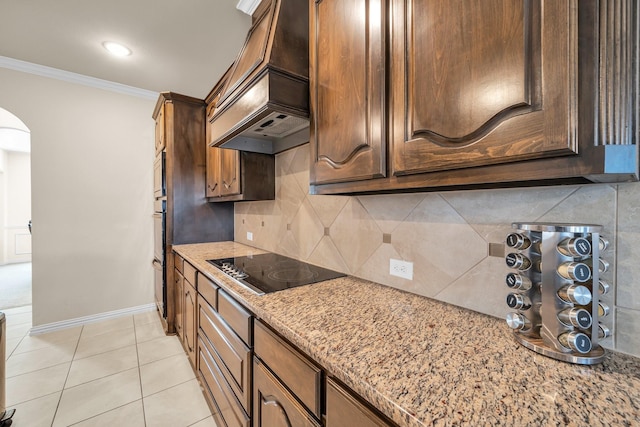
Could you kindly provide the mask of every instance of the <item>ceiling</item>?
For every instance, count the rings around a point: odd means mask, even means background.
[[[237,0],[115,0],[101,1],[79,0],[0,0],[0,56],[16,59],[156,92],[171,91],[203,99],[235,58],[243,44],[251,22],[251,17],[236,9]],[[112,56],[101,46],[103,41],[116,41],[129,47],[134,52],[131,56],[120,58]]]

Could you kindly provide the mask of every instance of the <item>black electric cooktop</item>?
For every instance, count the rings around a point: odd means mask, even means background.
[[[345,276],[345,274],[313,265],[285,256],[273,253],[267,253],[256,255],[211,260],[207,261],[231,277],[260,295],[332,279]]]

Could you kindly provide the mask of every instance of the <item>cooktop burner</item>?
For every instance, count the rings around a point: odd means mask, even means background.
[[[258,255],[210,260],[207,261],[231,277],[260,295],[332,279],[345,276],[345,274],[306,263],[298,260],[274,253],[267,253]]]

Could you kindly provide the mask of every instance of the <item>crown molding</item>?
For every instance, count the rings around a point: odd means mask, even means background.
[[[261,0],[239,0],[236,7],[239,10],[250,16],[252,16],[254,12],[260,3]]]
[[[159,93],[97,78],[32,63],[7,57],[0,56],[0,68],[4,68],[36,75],[68,82],[123,94],[151,100],[157,100]]]

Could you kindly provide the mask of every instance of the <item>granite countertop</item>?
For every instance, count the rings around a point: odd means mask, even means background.
[[[506,323],[502,320],[354,277],[346,277],[260,296],[254,294],[229,279],[208,263],[207,259],[263,253],[264,251],[234,242],[177,245],[172,248],[203,273],[213,279],[248,308],[321,365],[401,426],[450,425],[536,425],[606,425],[633,426],[640,420],[640,359],[608,351],[603,363],[593,366],[576,365],[557,361],[533,352],[516,343]]]

